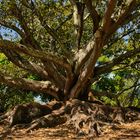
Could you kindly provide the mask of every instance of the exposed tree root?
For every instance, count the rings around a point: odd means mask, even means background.
[[[2,122],[4,120],[8,122],[10,127],[13,127],[18,124],[26,124],[25,126],[27,127],[26,132],[29,132],[30,130],[37,129],[41,127],[53,127],[64,124],[66,126],[70,129],[70,128],[74,130],[78,136],[86,136],[91,137],[100,135],[103,132],[102,127],[106,125],[111,125],[117,123],[121,123],[134,121],[140,119],[140,112],[129,108],[111,107],[104,105],[93,103],[82,101],[75,99],[67,101],[64,103],[55,101],[51,102],[47,105],[41,105],[37,103],[32,103],[23,105],[19,105],[14,108],[11,112],[9,112],[2,116],[0,116]]]

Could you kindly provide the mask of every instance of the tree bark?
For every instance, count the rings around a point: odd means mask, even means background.
[[[5,74],[0,73],[0,82],[6,84],[10,86],[12,86],[23,89],[27,90],[31,90],[34,91],[48,94],[54,97],[58,100],[59,100],[59,95],[61,98],[61,94],[62,94],[58,87],[57,87],[54,85],[49,81],[40,81],[30,80],[23,78],[14,78],[6,76],[3,75]]]

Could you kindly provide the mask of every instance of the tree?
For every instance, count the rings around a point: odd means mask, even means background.
[[[114,0],[104,0],[91,2],[91,0],[54,0],[46,1],[18,0],[6,1],[2,0],[0,6],[0,14],[1,12],[0,23],[1,27],[15,32],[19,36],[19,40],[6,40],[3,35],[0,41],[0,51],[5,54],[10,61],[17,66],[29,72],[39,76],[39,80],[33,80],[25,78],[15,77],[9,76],[1,71],[0,74],[0,82],[15,87],[51,95],[57,100],[66,101],[70,99],[76,99],[87,100],[89,91],[92,85],[98,81],[103,74],[109,73],[117,66],[125,70],[130,65],[126,62],[131,58],[137,57],[140,52],[139,44],[133,46],[124,45],[127,43],[126,38],[131,38],[134,34],[138,34],[140,24],[138,22],[140,11],[140,2],[137,0],[124,0],[120,1]],[[116,46],[114,45],[118,40],[122,45]],[[103,56],[108,58],[108,60],[104,59],[102,62],[101,58]],[[138,62],[136,58],[134,64]]]

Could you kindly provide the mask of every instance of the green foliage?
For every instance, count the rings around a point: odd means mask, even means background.
[[[31,102],[34,100],[34,97],[32,92],[28,92],[23,90],[20,90],[13,88],[2,85],[0,85],[0,112],[3,112],[17,105],[18,104],[22,104],[26,103]]]
[[[8,73],[6,74],[11,75],[15,77],[22,77],[22,75],[26,74],[26,72],[13,64],[13,63],[8,60],[6,56],[2,53],[0,53],[0,71],[4,72],[2,73]]]
[[[101,92],[105,92],[110,93],[115,97],[102,96],[104,97],[96,97],[98,98],[105,102],[107,104],[109,104],[115,106],[121,105],[122,106],[135,106],[139,107],[140,105],[140,68],[139,59],[140,59],[139,55],[137,55],[132,58],[128,58],[120,64],[112,68],[112,72],[107,73],[100,76],[100,80],[93,84],[91,88],[96,91]],[[119,40],[111,45],[108,49],[105,48],[104,52],[103,50],[103,54],[98,60],[97,65],[104,65],[108,62],[110,62],[113,60],[112,59],[129,50],[129,51],[134,49],[134,47],[137,48],[140,46],[140,44],[138,40],[133,40],[132,38],[128,38],[130,39],[126,42],[124,39]]]
[[[118,106],[117,102],[116,101],[111,99],[106,96],[103,96],[99,99],[102,100],[105,104],[113,106]]]
[[[106,92],[111,94],[114,96],[108,97],[110,96],[105,96],[105,95],[99,98],[100,99],[106,103],[104,104],[109,104],[113,106],[119,106],[117,105],[126,106],[133,106],[140,107],[140,89],[139,76],[140,78],[139,72],[138,72],[133,69],[126,70],[124,69],[125,70],[121,70],[117,71],[111,73],[113,74],[107,75],[107,74],[102,76],[102,80],[101,78],[100,81],[95,84],[92,85],[92,89],[96,91],[102,92]]]
[[[1,84],[0,87],[0,112],[6,111],[8,109],[13,107],[18,104],[30,102],[34,100],[34,97],[32,92],[23,91],[23,90],[16,89],[13,87],[9,87]],[[12,75],[14,77],[18,77],[22,76],[21,77],[25,75],[27,73],[23,70],[22,70],[11,63],[3,53],[0,53],[0,70],[3,72],[9,74],[7,75]],[[33,79],[33,76],[29,76],[30,79]],[[35,80],[35,77],[34,78]]]

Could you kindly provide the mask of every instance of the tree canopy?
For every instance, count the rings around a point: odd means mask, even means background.
[[[20,89],[32,91],[45,95],[49,95],[59,100],[67,100],[71,98],[79,98],[83,100],[88,98],[88,92],[92,89],[94,96],[113,105],[132,106],[130,105],[138,106],[140,97],[140,65],[140,45],[139,41],[140,35],[140,4],[139,0],[101,0],[97,1],[87,0],[5,0],[0,0],[0,31],[1,35],[0,42],[0,83]],[[6,68],[6,62],[8,62],[8,68]],[[12,64],[12,69],[9,68]]]

